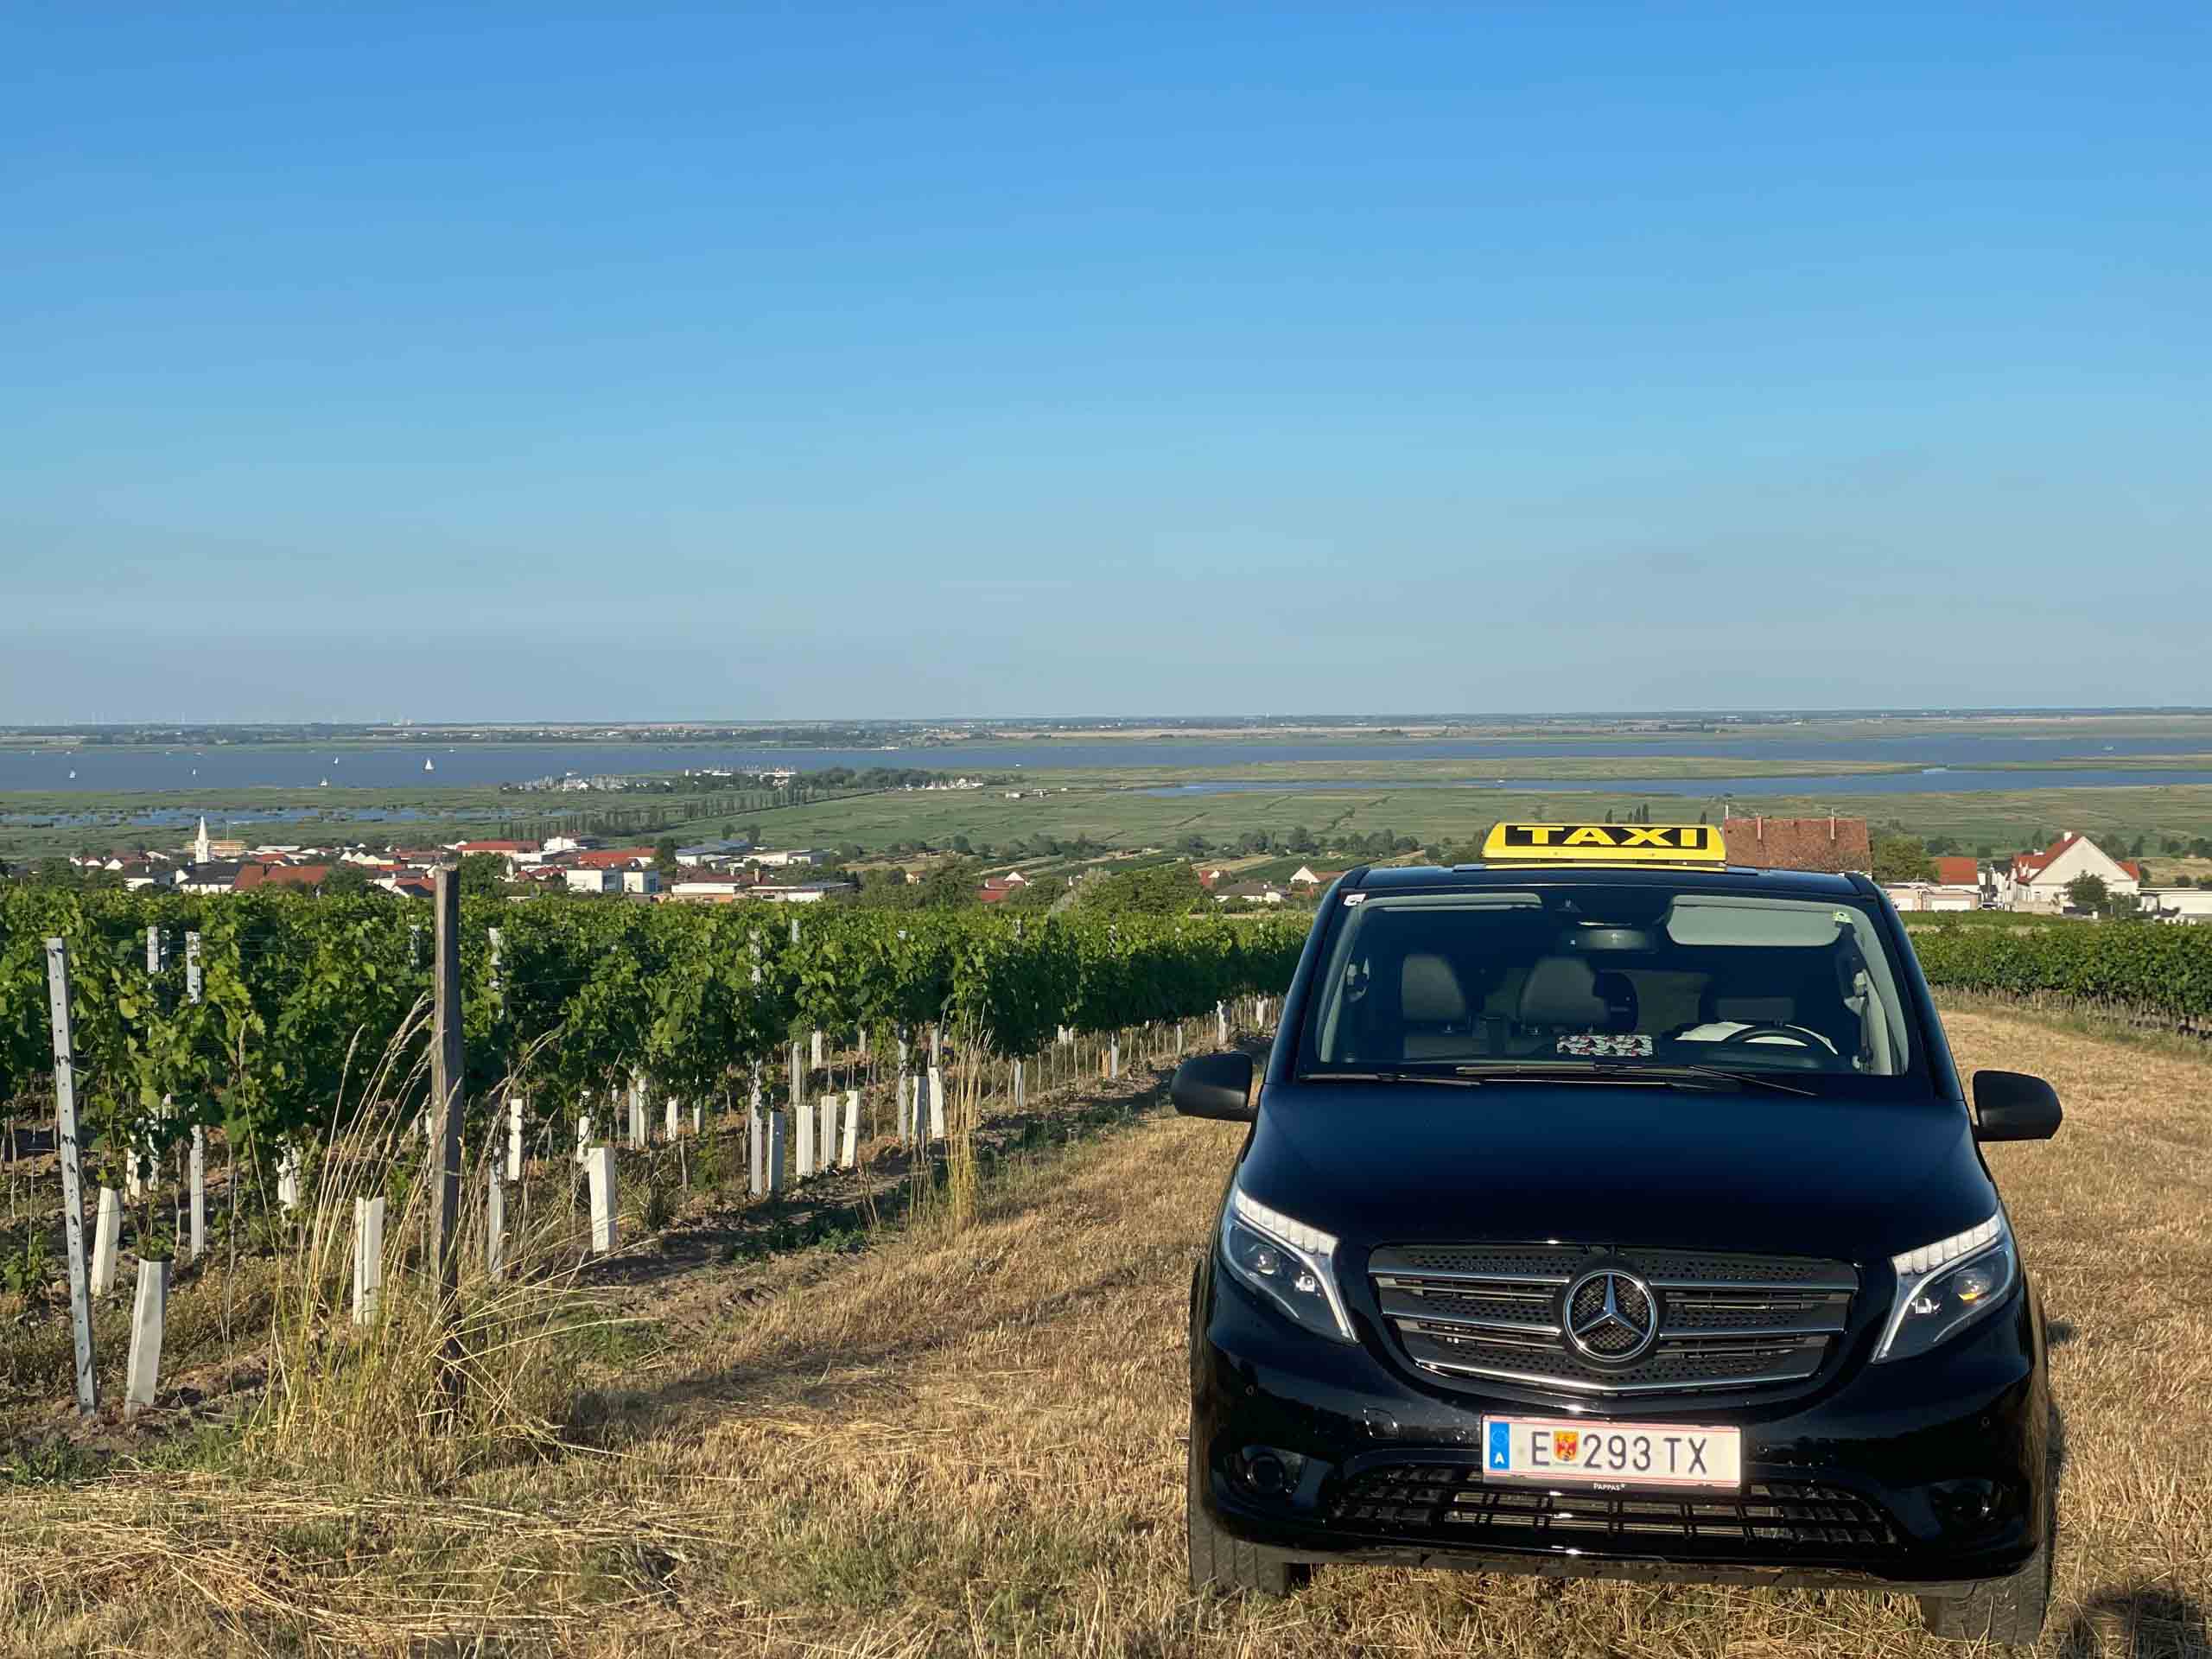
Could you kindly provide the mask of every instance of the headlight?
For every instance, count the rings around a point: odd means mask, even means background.
[[[1222,1218],[1221,1245],[1224,1261],[1239,1279],[1274,1302],[1293,1319],[1319,1334],[1348,1343],[1355,1341],[1334,1277],[1332,1259],[1338,1240],[1258,1203],[1236,1187]]]
[[[1892,1258],[1897,1278],[1895,1298],[1875,1361],[1906,1357],[1927,1352],[2000,1303],[2017,1275],[2016,1254],[2002,1211],[1978,1227]]]

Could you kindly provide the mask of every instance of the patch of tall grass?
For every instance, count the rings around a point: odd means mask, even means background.
[[[246,1425],[241,1449],[247,1466],[259,1473],[394,1491],[433,1491],[485,1466],[556,1452],[571,1389],[574,1333],[601,1317],[597,1300],[577,1282],[588,1234],[567,1206],[540,1205],[534,1217],[510,1204],[498,1276],[488,1271],[487,1190],[505,1156],[497,1133],[464,1157],[454,1245],[459,1267],[450,1290],[442,1286],[433,1233],[434,1158],[418,1139],[410,1147],[404,1132],[423,1096],[421,1049],[401,1033],[365,1080],[362,1104],[320,1149],[311,1202],[293,1246],[277,1256],[265,1394]],[[379,1290],[358,1316],[354,1304],[357,1199],[385,1199]]]

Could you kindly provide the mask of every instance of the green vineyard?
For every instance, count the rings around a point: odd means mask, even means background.
[[[772,1075],[785,1046],[819,1032],[836,1045],[894,1042],[925,1027],[957,1027],[980,1056],[1031,1054],[1062,1029],[1096,1034],[1211,1013],[1219,1001],[1287,985],[1306,931],[1303,917],[1005,918],[993,913],[783,909],[766,906],[639,906],[558,899],[463,906],[460,944],[470,1132],[517,1093],[541,1123],[573,1116],[582,1100],[636,1082],[713,1110],[735,1103],[760,1068]],[[20,889],[0,895],[0,1102],[44,1099],[52,1070],[47,938],[67,942],[79,1103],[88,1167],[114,1182],[128,1146],[156,1159],[199,1124],[249,1147],[296,1136],[327,1141],[363,1100],[367,1073],[423,1046],[433,944],[429,914],[382,900],[262,895],[60,894]]]
[[[2139,923],[2053,922],[2013,926],[1942,922],[1923,926],[1916,918],[1909,933],[1927,978],[1938,988],[2022,998],[2051,999],[2126,1012],[2191,1031],[2212,1029],[2212,929]]]

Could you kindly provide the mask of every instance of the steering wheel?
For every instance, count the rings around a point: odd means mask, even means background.
[[[1802,1028],[1786,1025],[1762,1024],[1749,1026],[1722,1039],[1720,1046],[1738,1046],[1761,1038],[1770,1037],[1782,1038],[1802,1048],[1811,1049],[1816,1045],[1812,1034]]]

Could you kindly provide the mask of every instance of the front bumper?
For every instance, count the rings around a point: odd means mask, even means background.
[[[1192,1429],[1198,1502],[1232,1535],[1300,1561],[1360,1560],[1548,1574],[1789,1584],[1861,1583],[1936,1593],[2017,1571],[2041,1545],[2048,1512],[2050,1412],[2033,1295],[2024,1281],[2007,1306],[1936,1353],[1877,1367],[1848,1355],[1837,1379],[1812,1395],[1762,1407],[1717,1412],[1688,1398],[1636,1406],[1532,1405],[1439,1382],[1374,1351],[1389,1341],[1362,1318],[1358,1347],[1303,1333],[1228,1274],[1203,1270],[1194,1288]],[[1740,1494],[1637,1488],[1618,1493],[1483,1481],[1480,1421],[1485,1413],[1580,1416],[1595,1424],[1638,1421],[1734,1425],[1742,1430],[1745,1488]]]

